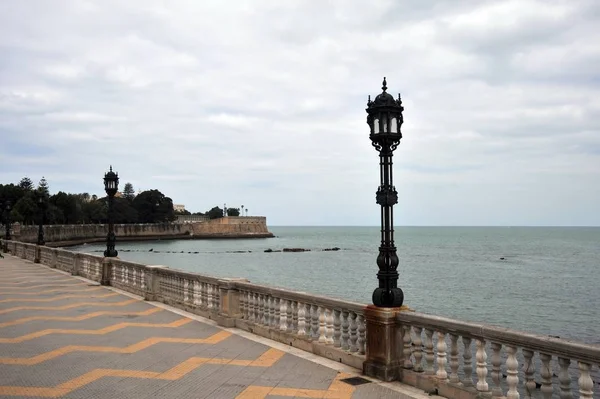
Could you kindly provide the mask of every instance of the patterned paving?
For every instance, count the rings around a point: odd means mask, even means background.
[[[355,386],[342,381],[354,374],[343,373],[222,329],[162,309],[145,302],[21,259],[7,256],[0,260],[0,397],[101,398],[271,398],[289,397],[306,398],[391,398],[406,396],[373,383]]]

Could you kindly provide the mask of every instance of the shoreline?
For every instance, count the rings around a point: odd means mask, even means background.
[[[239,234],[231,233],[209,233],[205,234],[198,234],[192,235],[188,234],[178,235],[166,235],[144,236],[136,236],[126,237],[128,236],[117,237],[117,242],[136,242],[147,241],[178,240],[189,240],[234,239],[257,239],[272,238],[275,236],[271,233],[243,233]],[[64,248],[91,243],[106,242],[106,237],[98,237],[96,238],[79,238],[63,241],[46,242],[45,246],[52,248]]]

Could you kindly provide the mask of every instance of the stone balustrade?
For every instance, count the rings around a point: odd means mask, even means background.
[[[559,338],[517,331],[510,329],[411,312],[401,312],[397,317],[398,324],[402,330],[404,362],[403,381],[428,391],[436,389],[441,396],[455,398],[470,392],[479,397],[506,398],[516,399],[521,396],[549,399],[553,397],[591,399],[595,393],[599,395],[597,367],[600,363],[600,346],[584,344]],[[596,388],[591,375],[593,367],[596,372]]]
[[[391,339],[369,335],[366,305],[252,283],[245,279],[217,278],[160,266],[149,266],[114,258],[109,258],[13,241],[5,241],[8,251],[14,255],[138,295],[150,301],[159,301],[214,320],[223,327],[236,327],[360,369],[369,357],[369,344],[392,341],[389,363],[402,365],[394,378],[429,392],[436,391],[440,395],[451,399],[482,398],[504,398],[516,399],[521,396],[548,399],[553,397],[590,399],[594,397],[600,398],[600,346],[587,344],[481,324],[466,322],[399,309],[392,318]]]

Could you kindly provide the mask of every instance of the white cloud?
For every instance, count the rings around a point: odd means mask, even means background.
[[[0,150],[0,157],[7,166],[0,173],[3,181],[18,181],[25,173],[35,180],[44,175],[54,190],[102,192],[100,177],[112,163],[124,182],[131,181],[137,189],[157,188],[191,210],[206,210],[218,203],[244,203],[255,214],[266,214],[272,224],[376,224],[378,211],[373,199],[378,180],[377,153],[370,145],[364,111],[367,95],[379,94],[382,76],[387,76],[390,93],[401,92],[405,106],[404,140],[395,154],[397,187],[402,193],[398,212],[400,224],[600,224],[598,177],[600,166],[599,34],[598,5],[593,1],[423,1],[411,4],[387,0],[368,3],[356,1],[242,1],[233,5],[215,1],[90,1],[23,4],[16,1],[0,9],[0,135],[6,144]]]

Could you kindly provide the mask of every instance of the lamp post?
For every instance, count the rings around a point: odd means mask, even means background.
[[[113,211],[113,207],[114,197],[117,192],[119,179],[117,174],[113,172],[111,165],[109,172],[104,175],[104,184],[108,199],[108,222],[109,226],[106,244],[107,248],[104,252],[104,257],[117,257],[118,253],[115,248],[116,237],[114,232]]]
[[[226,203],[224,203],[223,216],[226,217],[227,215],[227,210]]]
[[[402,306],[404,297],[403,292],[396,284],[399,276],[397,269],[399,262],[394,241],[393,214],[393,207],[398,201],[398,194],[393,184],[393,172],[392,161],[393,153],[399,144],[402,137],[401,128],[403,121],[402,113],[404,109],[399,95],[397,100],[387,92],[387,83],[384,77],[382,89],[382,93],[377,96],[373,102],[369,96],[366,110],[367,114],[367,122],[370,128],[370,138],[372,144],[379,153],[380,159],[380,184],[376,193],[376,203],[381,206],[381,243],[377,260],[379,271],[377,275],[379,286],[373,292],[372,298],[374,306],[386,308]]]
[[[43,225],[45,221],[46,211],[45,213],[46,207],[46,199],[44,193],[36,192],[38,209],[39,215],[38,234],[37,245],[41,246],[45,245],[44,236]]]
[[[6,214],[5,221],[5,232],[4,249],[3,249],[5,253],[8,252],[8,245],[7,241],[11,240],[11,202],[8,200],[6,200],[5,205],[5,210]]]

